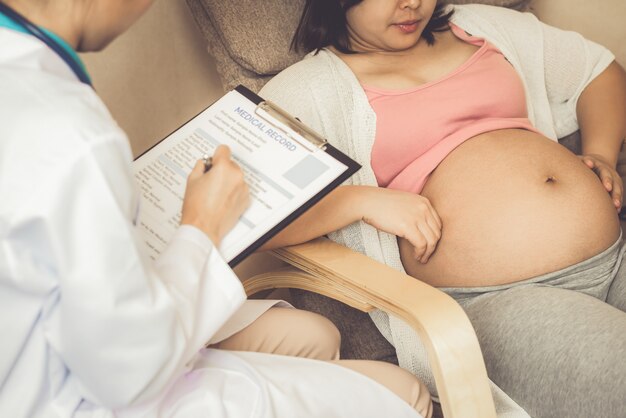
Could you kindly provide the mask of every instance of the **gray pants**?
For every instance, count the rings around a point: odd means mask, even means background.
[[[534,418],[607,417],[626,417],[626,262],[622,262],[626,248],[621,238],[609,249],[590,259],[562,270],[508,285],[476,288],[441,288],[457,300],[465,310],[476,331],[490,378]]]

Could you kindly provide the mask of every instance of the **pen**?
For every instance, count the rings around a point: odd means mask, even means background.
[[[204,173],[208,172],[211,169],[212,165],[212,157],[206,154],[204,154],[202,158],[202,159],[204,163]]]

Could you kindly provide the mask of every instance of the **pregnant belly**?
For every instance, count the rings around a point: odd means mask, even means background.
[[[533,132],[512,129],[489,132],[470,139],[454,150],[431,175],[422,192],[431,202],[440,216],[443,224],[442,235],[435,252],[427,264],[421,264],[412,257],[412,246],[404,240],[399,240],[401,258],[407,273],[434,286],[445,287],[487,286],[515,282],[564,268],[598,254],[617,240],[620,228],[617,213],[608,194],[595,174],[574,155],[559,144]]]

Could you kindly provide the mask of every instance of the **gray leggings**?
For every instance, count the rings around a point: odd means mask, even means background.
[[[477,333],[490,378],[534,418],[607,417],[626,417],[626,262],[622,263],[626,247],[621,238],[609,249],[590,259],[562,270],[508,285],[476,288],[445,288],[441,289],[457,300],[465,310]]]

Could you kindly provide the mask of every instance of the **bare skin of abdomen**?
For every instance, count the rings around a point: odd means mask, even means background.
[[[443,225],[441,238],[434,253],[426,264],[421,264],[412,257],[413,249],[407,241],[399,239],[401,259],[408,274],[436,287],[463,287],[486,286],[516,282],[561,269],[587,259],[606,249],[619,238],[620,227],[616,209],[596,174],[582,163],[579,158],[557,143],[536,133],[523,130],[511,129],[495,131],[479,135],[466,141],[447,156],[429,178],[421,194],[429,199],[440,216]]]

